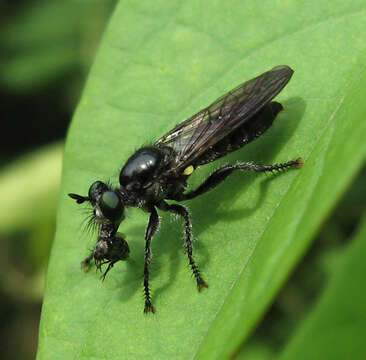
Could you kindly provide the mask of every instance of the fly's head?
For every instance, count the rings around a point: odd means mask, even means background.
[[[124,204],[121,198],[117,192],[113,190],[107,185],[100,181],[96,181],[91,185],[89,189],[88,196],[84,196],[72,193],[67,194],[79,204],[86,202],[90,202],[93,207],[93,219],[96,223],[101,224],[108,222],[118,227],[121,222],[124,218]]]
[[[72,193],[67,194],[79,204],[89,202],[93,208],[93,213],[89,224],[96,225],[99,231],[98,240],[90,256],[82,262],[82,266],[84,270],[88,270],[93,259],[98,270],[101,270],[102,265],[109,264],[103,275],[103,279],[116,262],[120,260],[127,260],[129,256],[129,248],[128,244],[122,235],[117,232],[119,226],[124,217],[124,203],[119,193],[106,184],[100,181],[96,181],[89,188],[88,196],[84,196]]]

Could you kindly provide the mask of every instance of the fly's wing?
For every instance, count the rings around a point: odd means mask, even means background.
[[[155,144],[159,146],[167,146],[173,148],[175,152],[175,156],[170,170],[176,173],[184,169],[195,159],[202,155],[204,151],[215,144],[249,119],[264,106],[272,100],[283,88],[291,78],[293,71],[290,67],[284,65],[278,66],[266,72],[255,78],[243,83],[218,99],[206,108],[202,110],[195,115],[178,125],[168,133],[158,140]]]

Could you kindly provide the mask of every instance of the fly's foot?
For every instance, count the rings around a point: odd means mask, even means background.
[[[150,313],[155,313],[156,309],[155,311],[155,308],[150,301],[145,301],[145,305],[144,312],[146,314],[152,312]]]
[[[197,288],[199,292],[204,288],[208,288],[208,285],[200,276],[197,280]]]
[[[299,158],[295,160],[295,167],[297,168],[301,168],[303,166],[304,162],[302,158]]]

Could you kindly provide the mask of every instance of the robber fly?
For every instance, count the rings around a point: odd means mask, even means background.
[[[151,214],[145,234],[144,287],[145,304],[144,312],[156,312],[152,304],[149,283],[151,256],[151,241],[160,224],[157,208],[180,216],[184,219],[185,233],[185,247],[189,263],[196,281],[198,290],[208,286],[194,261],[192,245],[192,229],[190,215],[186,207],[180,204],[168,204],[166,200],[182,201],[192,199],[216,187],[236,170],[245,170],[259,172],[269,172],[294,167],[301,167],[302,163],[301,159],[273,165],[262,165],[249,162],[242,162],[232,165],[225,165],[215,171],[199,186],[195,190],[186,191],[188,179],[197,167],[211,162],[242,147],[262,134],[269,128],[282,107],[280,103],[271,101],[290,80],[294,70],[287,66],[278,66],[254,78],[243,83],[218,99],[210,105],[177,126],[150,146],[141,147],[127,160],[120,173],[119,179],[120,187],[114,188],[100,181],[96,181],[90,186],[88,196],[83,196],[72,193],[68,195],[78,203],[89,202],[93,208],[93,220],[98,224],[99,230],[98,240],[90,255],[84,260],[83,265],[87,268],[93,259],[99,269],[104,264],[108,264],[104,277],[117,261],[127,259],[129,255],[129,247],[123,235],[117,232],[120,224],[124,218],[124,207],[137,207]]]

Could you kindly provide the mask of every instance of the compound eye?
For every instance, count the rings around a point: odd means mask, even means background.
[[[107,185],[100,181],[96,181],[90,186],[88,195],[91,202],[94,205],[98,200],[102,194],[104,192],[108,190],[108,189]]]
[[[100,199],[99,204],[100,209],[104,216],[108,219],[113,222],[118,221],[122,219],[124,210],[124,206],[121,200],[117,194],[113,191],[108,190],[103,193]]]

